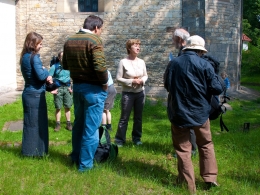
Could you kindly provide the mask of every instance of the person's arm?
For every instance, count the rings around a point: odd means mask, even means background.
[[[54,76],[55,68],[55,64],[51,66],[49,70],[49,75],[53,77]]]
[[[148,77],[145,63],[143,60],[143,76],[141,78],[142,82],[141,85],[145,85],[146,80],[147,82]]]
[[[209,92],[212,94],[210,95],[220,95],[225,89],[226,91],[226,86],[223,80],[219,75],[215,74],[213,67],[209,64],[208,68],[206,70],[206,74]]]
[[[98,78],[100,82],[103,86],[103,88],[107,88],[108,76],[106,64],[105,59],[103,48],[101,40],[100,39],[100,43],[99,43],[95,46],[94,46],[92,50],[93,60],[94,69]]]
[[[36,75],[38,79],[42,81],[46,80],[48,81],[53,77],[49,76],[48,70],[43,66],[43,65],[38,55],[35,55],[33,61],[33,68],[34,66],[33,70],[34,70]]]
[[[168,87],[169,83],[168,85],[169,79],[169,72],[171,64],[171,61],[170,61],[167,66],[163,76],[164,86],[164,87],[169,93],[169,85]]]

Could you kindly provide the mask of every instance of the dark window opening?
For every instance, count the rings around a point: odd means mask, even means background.
[[[98,0],[79,0],[78,3],[78,8],[79,12],[98,12]]]

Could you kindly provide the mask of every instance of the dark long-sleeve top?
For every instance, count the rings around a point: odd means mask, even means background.
[[[31,53],[25,53],[22,58],[21,65],[21,70],[25,83],[24,90],[30,90],[37,91],[42,92],[40,91],[45,91],[45,83],[46,79],[49,75],[48,70],[44,68],[40,58],[40,55],[38,54],[34,55],[33,59],[32,60],[32,66],[30,62]]]
[[[210,63],[203,59],[198,56],[196,52],[190,51],[186,51],[178,57],[173,60],[169,62],[169,67],[165,74],[165,82],[164,82],[166,90],[170,93],[171,97],[168,101],[168,115],[171,122],[176,125],[182,127],[186,127],[199,126],[205,123],[209,117],[209,113],[211,108],[210,103],[212,95],[218,95],[225,90],[225,85],[221,77],[214,73],[214,70]]]
[[[98,85],[106,84],[108,80],[108,75],[103,48],[102,41],[99,36],[96,35],[87,30],[84,31],[80,30],[77,34],[73,35],[68,39],[64,45],[63,57],[62,64],[64,69],[70,70],[70,76],[74,83],[86,83]]]

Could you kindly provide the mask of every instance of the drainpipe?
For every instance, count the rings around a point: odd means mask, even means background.
[[[241,74],[241,70],[242,56],[243,45],[242,43],[243,27],[243,0],[241,0],[241,13],[240,28],[240,56],[237,68],[238,72],[237,70],[237,90],[240,90],[241,85],[240,87]]]

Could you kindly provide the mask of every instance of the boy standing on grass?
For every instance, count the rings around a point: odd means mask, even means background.
[[[70,109],[71,107],[73,102],[72,97],[72,92],[70,80],[70,71],[67,70],[63,70],[63,69],[60,63],[62,59],[63,55],[62,51],[58,53],[58,56],[59,62],[55,63],[57,64],[52,65],[49,71],[49,75],[58,80],[61,85],[57,90],[51,92],[54,96],[54,102],[56,110],[55,115],[56,119],[56,123],[54,131],[57,132],[59,131],[61,127],[60,123],[61,115],[61,110],[62,106],[64,106],[66,119],[67,121],[66,128],[67,130],[72,131],[72,126],[70,120],[71,114]]]
[[[108,88],[107,92],[108,92],[107,98],[105,102],[104,109],[102,117],[102,126],[107,126],[105,127],[109,130],[112,130],[111,124],[112,118],[110,110],[113,108],[115,96],[116,96],[117,92],[114,86],[113,80],[111,74],[109,70],[108,72]]]

